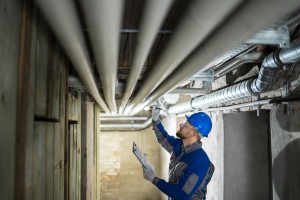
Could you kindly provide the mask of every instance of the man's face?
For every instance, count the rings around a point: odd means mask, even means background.
[[[187,121],[186,122],[179,125],[179,129],[176,134],[176,136],[182,139],[186,139],[192,136],[194,129],[191,124]]]

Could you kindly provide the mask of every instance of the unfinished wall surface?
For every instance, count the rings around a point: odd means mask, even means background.
[[[271,114],[270,118],[271,124],[271,144],[272,154],[273,194],[273,200],[296,200],[300,199],[300,163],[299,159],[300,153],[300,103],[298,102],[291,103],[285,104],[281,104],[278,106],[273,106],[271,110]]]
[[[155,137],[152,131],[152,127],[147,129],[142,131],[126,132],[100,132],[100,189],[100,199],[106,200],[156,200],[160,199],[160,192],[154,185],[143,178],[142,168],[140,163],[132,152],[132,145],[134,140],[147,156],[150,162],[154,165],[157,175],[160,176],[160,150]]]
[[[0,164],[1,171],[0,180],[0,199],[47,199],[64,199],[64,151],[65,121],[66,65],[66,59],[59,46],[50,32],[43,18],[39,16],[35,8],[30,0],[14,1],[0,1],[0,11],[1,15],[0,24],[1,33],[0,36],[0,50],[1,54],[0,69],[0,122],[2,127],[0,137],[1,147]],[[44,97],[40,99],[35,97]]]
[[[269,177],[270,172],[269,163],[269,131],[268,129],[269,115],[267,111],[261,111],[259,117],[256,116],[256,112],[229,113],[224,115],[224,200],[237,200],[270,199],[271,195]]]
[[[20,15],[21,7],[17,0],[13,0],[11,1],[0,1],[0,31],[1,29],[0,38],[0,53],[1,57],[0,62],[0,123],[1,127],[0,134],[0,193],[0,199],[14,199],[14,184],[15,148],[16,120],[17,100],[18,61],[19,53],[19,42],[21,23],[21,13]]]
[[[222,112],[210,112],[212,113],[208,113],[211,117],[213,126],[208,138],[204,138],[202,139],[203,149],[205,150],[211,161],[214,165],[215,166],[215,170],[212,178],[210,182],[207,187],[207,194],[206,198],[209,200],[221,200],[223,199],[224,189],[224,133],[223,120],[223,116]]]

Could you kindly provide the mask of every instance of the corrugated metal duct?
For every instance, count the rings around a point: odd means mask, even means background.
[[[202,1],[198,0],[191,0],[185,14],[179,22],[164,50],[155,63],[150,72],[147,76],[140,89],[137,93],[133,100],[126,108],[125,113],[129,113],[132,108],[136,106],[148,97],[153,90],[176,69],[176,68],[200,43],[204,41],[211,32],[223,22],[223,20],[244,0],[228,0],[224,1],[220,0],[206,0]]]
[[[88,0],[80,2],[83,5],[84,15],[87,22],[89,31],[89,35],[91,39],[98,70],[103,88],[105,99],[111,111],[115,113],[117,112],[115,97],[115,90],[117,74],[119,45],[122,14],[123,12],[123,0]]]
[[[264,59],[257,79],[245,81],[240,83],[218,91],[191,100],[174,106],[171,106],[168,111],[169,114],[175,114],[184,112],[196,109],[208,107],[212,105],[225,103],[236,100],[249,97],[253,95],[256,95],[266,90],[270,85],[273,81],[277,71],[285,65],[291,63],[296,62],[300,60],[300,43],[288,49],[282,49],[281,51],[272,53]]]
[[[154,102],[163,95],[175,89],[179,85],[184,82],[197,73],[203,72],[208,70],[208,64],[213,60],[225,54],[229,50],[234,48],[242,43],[248,38],[263,28],[270,25],[276,21],[296,10],[300,8],[300,2],[297,0],[290,0],[286,1],[278,0],[269,1],[251,0],[252,1],[247,1],[242,5],[226,19],[226,21],[207,38],[203,44],[202,44],[170,75],[168,79],[163,82],[142,104],[134,108],[129,114],[133,115],[139,112],[145,107]]]
[[[62,0],[64,1],[56,0],[35,0],[37,4],[48,21],[61,44],[72,63],[82,80],[84,84],[97,103],[100,105],[105,112],[109,112],[107,105],[101,97],[97,88],[94,75],[91,69],[91,63],[88,54],[81,28],[80,29],[79,19],[76,13],[74,3],[70,0]]]

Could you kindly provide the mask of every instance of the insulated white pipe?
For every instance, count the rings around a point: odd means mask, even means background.
[[[144,129],[150,126],[152,122],[152,118],[149,118],[148,120],[143,123],[137,124],[136,123],[134,124],[128,123],[130,124],[100,124],[100,130],[103,131],[115,131],[120,130],[125,131],[125,130],[129,131],[133,131],[140,130]]]
[[[138,80],[141,71],[143,67],[154,41],[161,26],[174,0],[147,0],[145,6],[145,10],[142,17],[140,25],[140,30],[139,35],[137,41],[137,45],[133,59],[132,64],[130,67],[130,72],[127,81],[126,89],[122,100],[120,108],[120,112],[122,112],[127,103],[127,102],[131,95]]]
[[[153,90],[174,71],[179,64],[202,42],[203,42],[210,33],[223,22],[223,21],[243,0],[194,0],[189,2],[189,6],[186,11],[186,13],[179,22],[164,50],[160,55],[143,83],[141,88],[137,93],[132,102],[128,106],[125,111],[130,112],[131,108],[136,106],[148,97]]]
[[[139,112],[145,107],[154,102],[163,95],[174,89],[179,85],[184,82],[197,73],[207,71],[207,67],[210,62],[216,58],[221,56],[229,50],[234,48],[239,45],[248,38],[263,28],[270,25],[288,14],[300,8],[300,2],[297,0],[290,0],[286,1],[278,0],[267,1],[255,0],[247,1],[234,12],[211,36],[190,55],[188,59],[187,59],[171,74],[170,78],[164,81],[144,102],[146,102],[134,108],[130,113],[131,116]],[[268,10],[267,14],[264,12]]]
[[[144,121],[148,119],[147,117],[105,117],[107,118],[100,117],[100,121]]]
[[[48,21],[51,26],[53,31],[57,37],[69,58],[82,80],[84,84],[97,103],[100,105],[105,112],[110,112],[106,104],[100,95],[97,87],[94,75],[91,69],[91,64],[80,25],[79,23],[79,19],[75,10],[75,6],[71,0],[35,0],[37,4]]]
[[[87,0],[85,1],[81,1],[83,7],[85,19],[88,25],[89,34],[94,52],[95,57],[98,70],[103,88],[104,95],[107,103],[111,111],[116,113],[117,111],[116,103],[115,98],[115,91],[117,72],[118,63],[119,43],[120,36],[121,22],[123,10],[123,0]]]

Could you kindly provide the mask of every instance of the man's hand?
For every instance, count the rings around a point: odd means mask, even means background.
[[[147,180],[151,182],[152,182],[155,177],[156,177],[154,167],[151,163],[149,163],[145,166],[147,167],[143,167],[143,177]]]
[[[153,121],[157,121],[159,119],[160,109],[156,106],[155,105],[152,109],[152,119]]]

